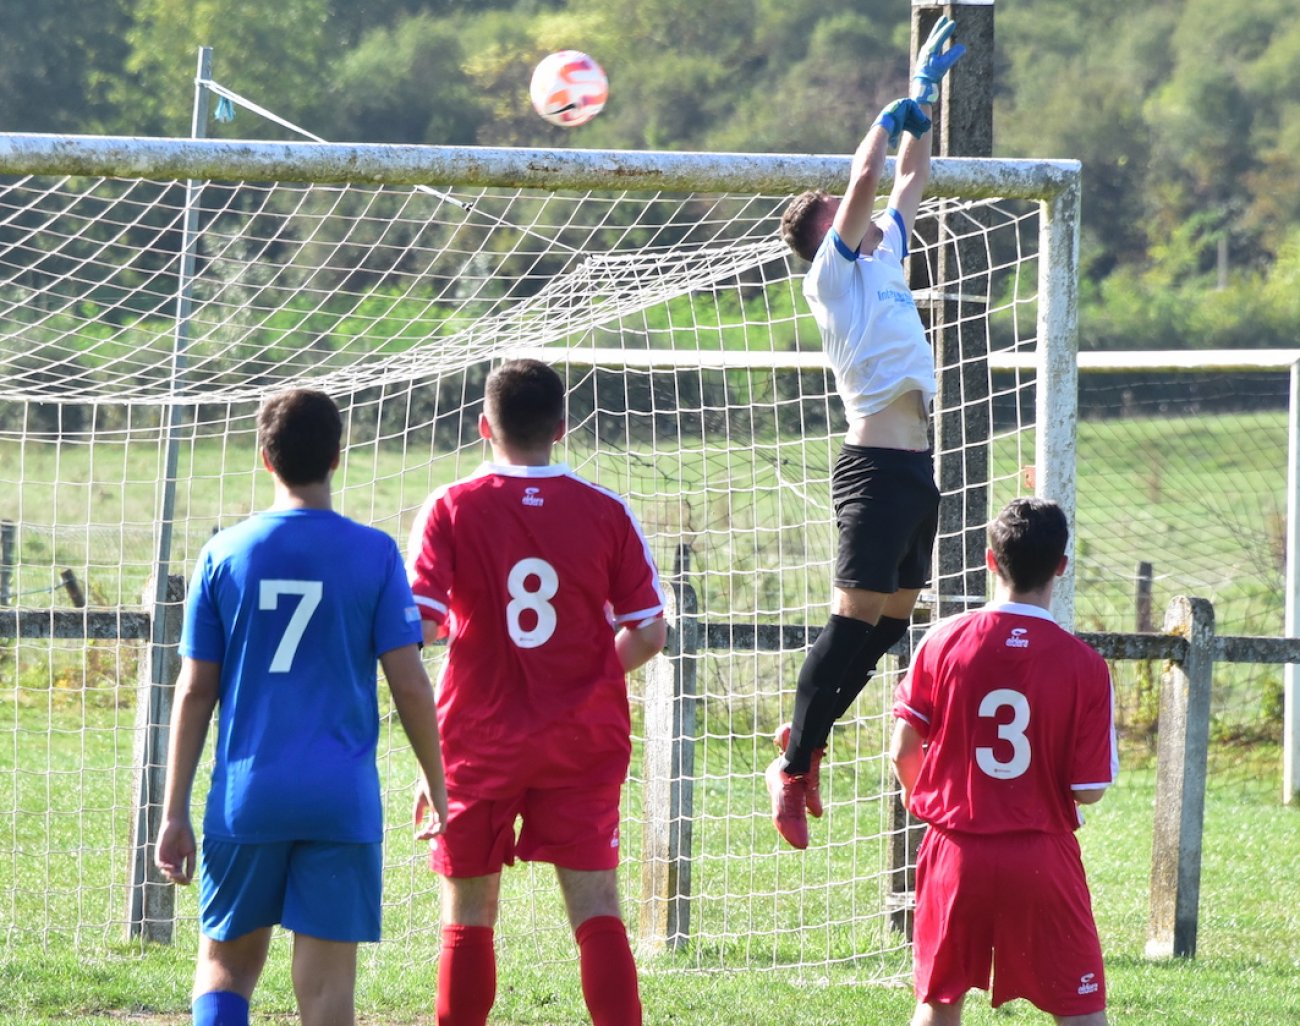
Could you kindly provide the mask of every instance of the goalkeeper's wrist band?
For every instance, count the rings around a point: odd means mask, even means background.
[[[915,76],[912,80],[911,98],[920,103],[932,104],[937,101],[939,93],[939,85],[937,81],[924,76]]]

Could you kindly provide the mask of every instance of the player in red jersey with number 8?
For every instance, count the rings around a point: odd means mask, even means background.
[[[911,1026],[949,1026],[960,1023],[963,999],[971,988],[992,989],[992,1006],[1024,997],[1065,1025],[1104,1026],[1106,999],[1101,950],[1075,831],[1083,820],[1078,806],[1098,802],[1118,772],[1109,668],[1099,654],[1056,624],[1049,611],[1054,581],[1065,570],[1069,527],[1062,509],[1047,500],[1024,498],[1010,502],[990,525],[986,563],[995,580],[995,597],[988,606],[938,622],[921,640],[908,673],[895,692],[892,757],[907,808],[929,825],[917,861],[914,982],[918,1003]]]
[[[493,458],[475,474],[432,493],[413,525],[408,554],[408,575],[424,620],[426,641],[446,631],[450,642],[438,689],[437,704],[448,792],[446,833],[432,840],[431,866],[442,875],[442,937],[437,1000],[438,1026],[483,1026],[495,999],[494,932],[502,867],[517,858],[554,864],[578,946],[584,997],[595,1026],[639,1026],[642,1020],[635,965],[619,909],[616,876],[620,795],[632,752],[626,675],[661,651],[667,636],[657,570],[637,520],[623,499],[576,476],[565,464],[551,464],[552,447],[564,434],[565,387],[555,370],[535,360],[513,360],[489,375],[479,433],[490,443]]]

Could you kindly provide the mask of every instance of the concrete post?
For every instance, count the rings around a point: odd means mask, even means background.
[[[672,627],[667,648],[647,666],[645,705],[642,889],[639,922],[639,947],[648,953],[683,948],[689,942],[696,727],[696,658],[700,645],[697,595],[688,581],[689,549],[682,545],[668,597],[676,608],[667,610]]]
[[[1147,954],[1149,958],[1194,957],[1196,946],[1212,679],[1214,660],[1214,612],[1211,604],[1203,599],[1180,596],[1174,599],[1166,613],[1164,631],[1188,639],[1187,657],[1183,663],[1170,662],[1162,681],[1158,729],[1157,772]]]
[[[928,317],[934,339],[938,386],[935,405],[935,442],[938,482],[943,494],[935,567],[936,617],[942,617],[983,603],[985,590],[984,529],[989,517],[991,409],[989,396],[987,307],[989,282],[985,241],[980,230],[981,211],[966,211],[959,215],[939,214],[933,272],[918,304]],[[911,61],[942,14],[958,22],[953,41],[965,44],[967,53],[947,74],[934,112],[938,156],[983,157],[992,156],[992,105],[994,70],[994,6],[993,1],[941,3],[913,0]],[[915,292],[921,273],[913,261],[912,275]]]

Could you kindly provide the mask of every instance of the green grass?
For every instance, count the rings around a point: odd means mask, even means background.
[[[1107,961],[1112,1021],[1130,1026],[1191,1026],[1195,1024],[1282,1026],[1300,1021],[1300,879],[1294,871],[1300,844],[1300,814],[1264,796],[1209,801],[1207,809],[1198,954],[1194,960],[1149,961],[1143,956],[1154,786],[1150,772],[1129,772],[1091,815],[1080,835]],[[193,956],[193,931],[183,929],[175,946],[137,950],[125,945],[8,945],[0,959],[0,1014],[8,1026],[119,1026],[124,1022],[163,1026],[184,1022]],[[640,958],[647,1022],[715,1024],[721,1026],[778,1022],[792,1026],[824,1026],[829,1022],[904,1022],[912,1000],[907,987],[862,985],[858,970],[845,968],[708,973],[682,970],[694,964],[690,955]],[[498,1000],[492,1021],[499,1026],[566,1026],[586,1022],[573,962],[543,965],[503,943]],[[363,1024],[429,1024],[436,966],[411,962],[397,946],[381,945],[363,964],[358,997]],[[259,1022],[292,1022],[285,939],[276,939],[271,966],[254,1003]],[[1022,1001],[993,1013],[984,995],[970,995],[966,1020],[973,1024],[1048,1021]],[[793,887],[778,900],[793,905],[804,899]],[[842,817],[849,807],[839,805],[830,814]]]
[[[767,820],[757,776],[770,753],[763,740],[788,702],[800,654],[712,653],[699,661],[700,713],[692,917],[698,940],[683,953],[642,957],[647,1022],[721,1023],[906,1021],[912,1003],[906,987],[863,984],[905,975],[904,954],[880,921],[841,914],[880,905],[882,730],[868,717],[849,740],[841,733],[828,782],[835,804],[806,855],[780,849]],[[168,1025],[183,1021],[196,938],[193,891],[181,892],[176,944],[142,951],[122,940],[138,645],[36,641],[0,644],[0,806],[8,816],[0,853],[0,1022]],[[1296,983],[1300,945],[1300,886],[1295,876],[1300,817],[1277,805],[1279,668],[1224,666],[1217,671],[1200,949],[1195,962],[1150,963],[1143,957],[1152,816],[1150,688],[1161,667],[1123,662],[1115,670],[1129,736],[1122,781],[1081,834],[1110,967],[1113,1021],[1127,1023],[1293,1023],[1300,1020]],[[1215,601],[1220,633],[1277,633],[1283,608],[1276,548],[1285,416],[1258,415],[1083,422],[1079,436],[1078,627],[1088,630],[1131,630],[1133,565],[1141,558],[1156,564],[1156,620],[1174,593],[1205,595]],[[825,510],[832,441],[799,439],[657,455],[612,446],[595,453],[579,435],[566,455],[581,473],[632,496],[666,570],[672,568],[677,542],[687,543],[705,617],[750,622],[821,620],[833,534]],[[22,521],[18,584],[37,588],[71,565],[99,604],[138,604],[151,555],[158,451],[150,446],[63,446],[0,442],[0,466],[22,469],[22,480],[0,488],[0,516]],[[369,1024],[429,1023],[437,944],[435,887],[404,827],[410,756],[391,734],[383,743],[391,825],[387,942],[364,956],[359,1001]],[[530,868],[507,877],[496,1026],[585,1022],[567,931],[547,872]],[[391,439],[351,449],[336,483],[340,510],[401,537],[427,490],[476,466],[479,450],[437,456]],[[210,531],[269,502],[268,481],[255,469],[247,437],[196,442],[182,457],[177,560],[191,560]],[[642,795],[634,782],[625,806],[623,884],[630,921],[638,888]],[[265,1021],[291,1021],[285,944],[280,941],[256,1006]],[[1011,443],[995,448],[995,503],[1019,491],[1021,464],[1033,461]],[[1043,1021],[1033,1010],[1015,1004],[995,1014],[975,995],[967,1022]],[[31,522],[47,515],[58,529],[44,530]]]

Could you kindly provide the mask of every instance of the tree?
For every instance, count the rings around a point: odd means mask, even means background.
[[[486,118],[486,107],[474,82],[465,71],[465,58],[456,26],[427,14],[402,18],[395,26],[374,28],[342,60],[329,88],[332,109],[322,117],[331,125],[330,138],[353,141],[458,145],[473,144],[479,124]]]
[[[102,131],[116,126],[116,108],[104,87],[119,75],[128,50],[126,32],[130,22],[129,0],[6,0],[0,15],[0,124],[7,131],[56,133]]]
[[[213,47],[215,80],[290,121],[301,123],[322,106],[322,98],[341,53],[341,41],[330,31],[330,0],[279,0],[272,4],[257,4],[235,13],[227,0],[135,0],[133,25],[128,34],[131,50],[125,66],[129,75],[119,80],[111,95],[134,116],[136,134],[189,135],[193,100],[193,80],[199,46]],[[240,120],[238,134],[242,137],[284,137],[284,130],[248,117]]]
[[[907,21],[896,20],[892,30],[881,31],[887,24],[862,13],[844,12],[809,21],[810,33],[800,46],[795,40],[771,41],[774,50],[764,65],[762,80],[746,95],[739,97],[731,117],[720,119],[708,136],[709,145],[726,150],[820,153],[851,153],[877,112],[891,100],[905,94],[908,80]]]
[[[1168,4],[1144,5],[1135,10],[1120,2],[1094,3],[1085,14],[1076,4],[1041,0],[998,20],[1000,87],[995,104],[995,151],[1001,155],[1074,158],[1083,163],[1083,274],[1102,279],[1123,262],[1143,259],[1149,242],[1145,219],[1151,201],[1149,179],[1152,172],[1151,138],[1143,103],[1169,75],[1173,62],[1168,40],[1176,25],[1176,11]],[[1095,45],[1098,22],[1110,23],[1105,46]]]

